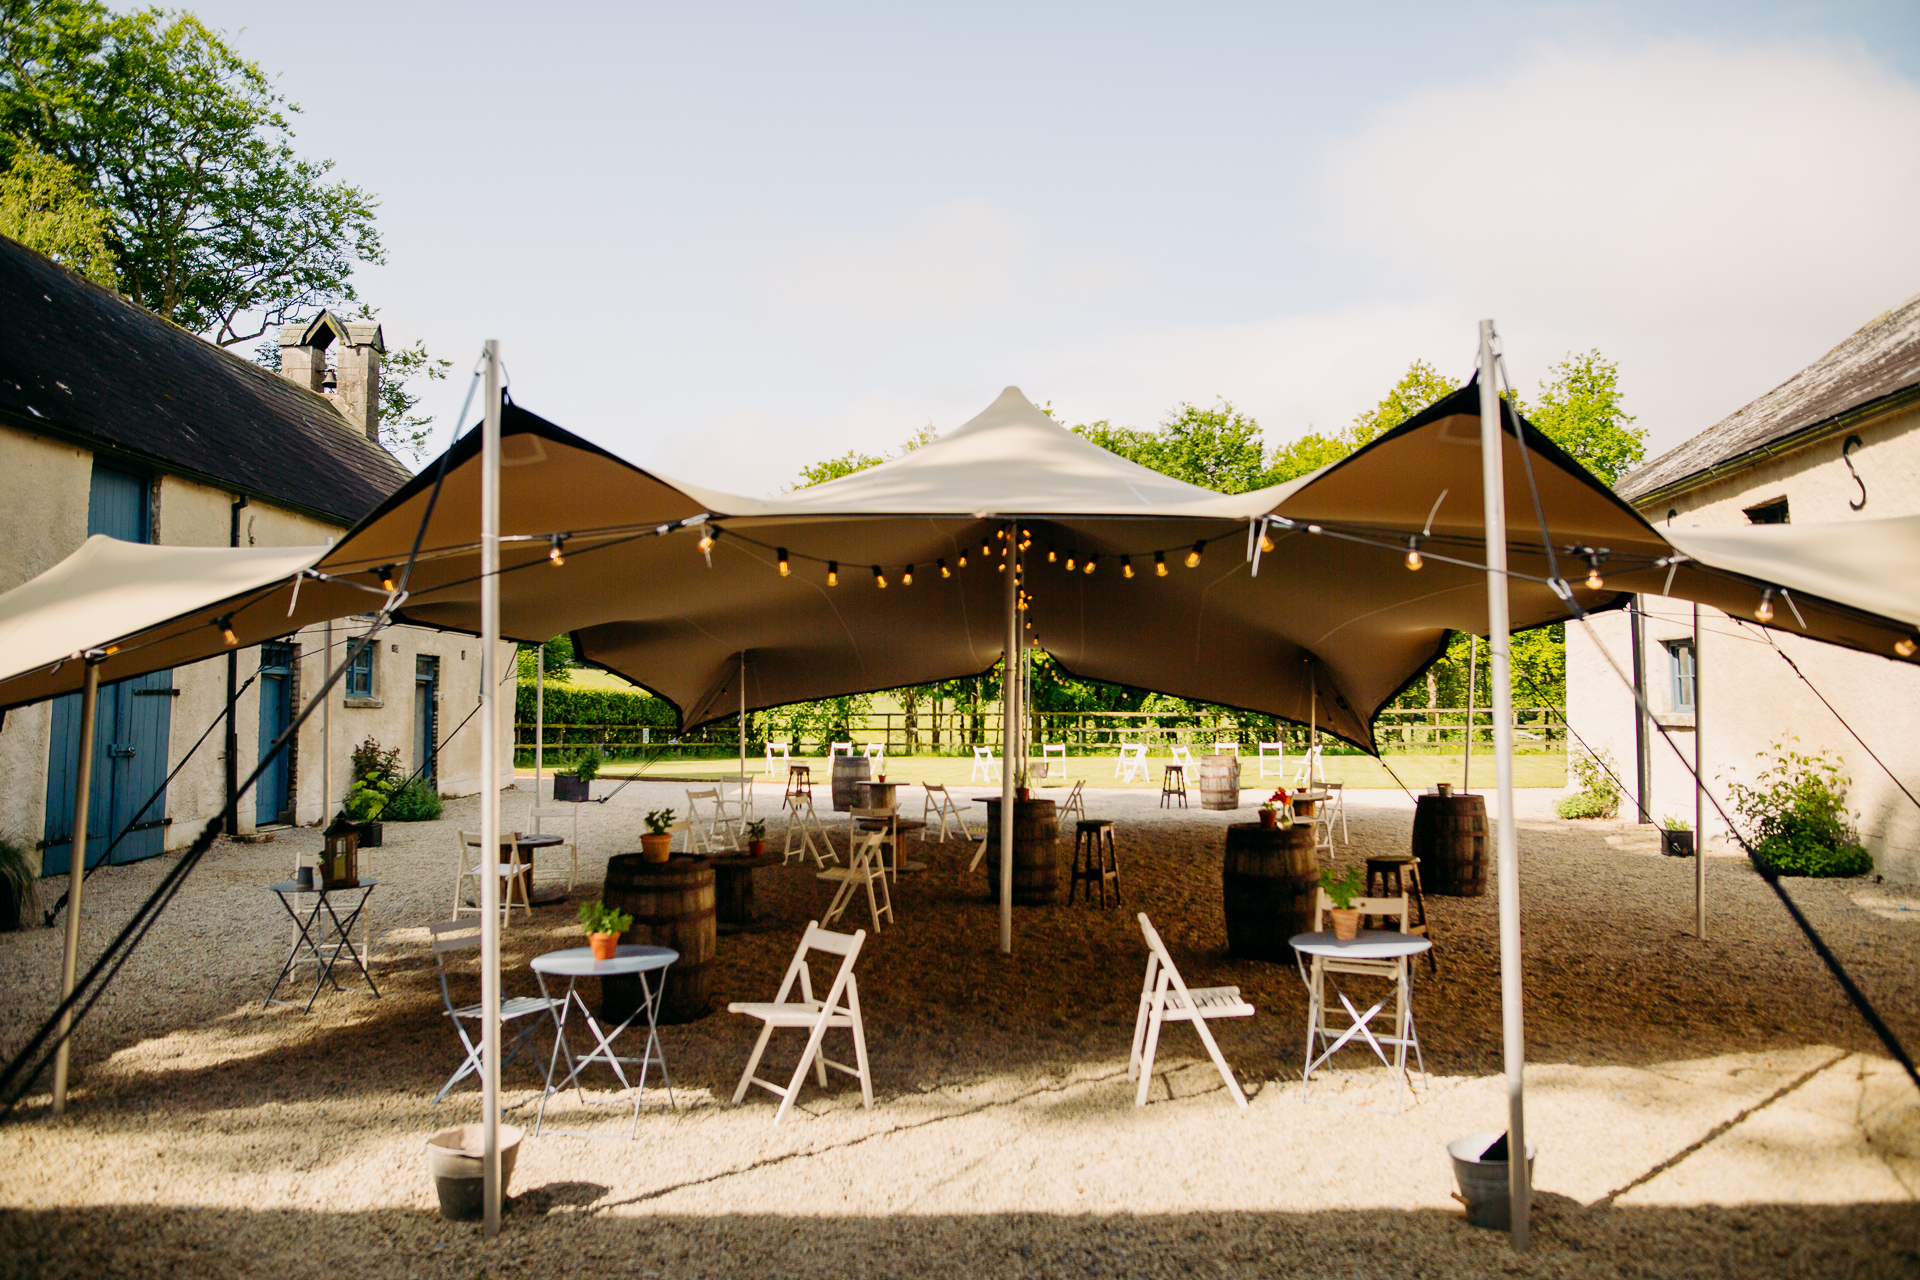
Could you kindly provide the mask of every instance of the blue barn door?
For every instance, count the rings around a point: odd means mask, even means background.
[[[438,657],[419,655],[416,660],[413,761],[414,770],[428,783],[437,783],[436,733]]]
[[[261,646],[260,697],[258,753],[265,765],[254,787],[256,802],[256,823],[262,825],[283,824],[291,821],[291,744],[283,746],[269,756],[270,747],[291,724],[292,704],[293,647],[288,642],[267,642]]]
[[[98,695],[87,860],[96,863],[117,834],[131,823],[135,827],[114,849],[112,861],[119,864],[158,855],[164,850],[165,795],[154,797],[167,775],[172,688],[171,671],[162,671],[100,687]],[[79,729],[79,694],[54,700],[49,753],[43,875],[66,874],[70,868]],[[91,477],[88,531],[136,542],[150,541],[150,479],[95,463]]]

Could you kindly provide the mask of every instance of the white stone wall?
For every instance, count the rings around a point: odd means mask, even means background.
[[[1790,610],[1776,602],[1776,629],[1767,632],[1710,608],[1701,609],[1700,712],[1705,781],[1729,812],[1728,781],[1751,781],[1760,767],[1755,756],[1792,737],[1802,751],[1832,750],[1853,782],[1851,804],[1878,871],[1893,880],[1920,883],[1920,811],[1893,780],[1920,795],[1920,672],[1910,665],[1793,636]],[[1643,505],[1642,512],[1656,523],[1683,527],[1745,524],[1744,509],[1785,497],[1794,523],[1831,522],[1910,515],[1920,510],[1920,411],[1909,408],[1673,497]],[[1635,764],[1632,701],[1581,625],[1567,626],[1569,722],[1583,739],[1610,752],[1629,790],[1622,816],[1632,817]],[[1691,604],[1648,596],[1645,649],[1649,695],[1655,714],[1671,712],[1666,641],[1691,634]],[[1649,735],[1651,816],[1693,816],[1692,778],[1655,731]],[[1631,669],[1628,618],[1622,611],[1594,620],[1594,635],[1625,671]],[[1850,457],[1868,493],[1864,508],[1853,510],[1861,489],[1840,458],[1843,441],[1850,432],[1863,438]],[[1671,718],[1675,741],[1692,761],[1694,728],[1686,718]],[[1833,706],[1829,711],[1768,642],[1769,635]],[[1709,804],[1708,837],[1725,835]]]

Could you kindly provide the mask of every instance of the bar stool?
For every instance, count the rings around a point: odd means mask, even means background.
[[[1431,938],[1419,869],[1419,857],[1410,855],[1386,855],[1366,858],[1366,897],[1397,897],[1405,894],[1408,899],[1408,913],[1405,932]],[[1430,948],[1427,953],[1431,972],[1437,972],[1437,962]]]
[[[1171,808],[1171,798],[1177,797],[1182,808],[1188,807],[1187,791],[1184,779],[1184,766],[1177,764],[1169,764],[1164,768],[1160,807]]]
[[[1087,901],[1091,905],[1094,884],[1098,882],[1102,908],[1107,906],[1106,895],[1108,882],[1113,884],[1115,905],[1122,903],[1117,855],[1112,833],[1113,821],[1102,819],[1082,819],[1076,825],[1076,840],[1069,892],[1070,905],[1079,883],[1087,882]]]

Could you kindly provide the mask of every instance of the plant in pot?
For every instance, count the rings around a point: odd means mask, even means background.
[[[766,832],[766,823],[762,820],[754,820],[747,823],[745,830],[750,855],[756,857],[764,855]]]
[[[346,816],[360,827],[358,848],[374,848],[383,845],[381,821],[388,803],[402,781],[399,749],[383,750],[373,737],[369,736],[351,753],[349,790],[344,806]]]
[[[612,960],[615,956],[620,936],[633,926],[633,920],[630,914],[608,906],[599,901],[580,904],[577,916],[587,935],[593,956],[596,960]]]
[[[1026,802],[1031,799],[1030,772],[1026,765],[1016,767],[1014,775],[1015,789],[1015,797],[1017,802]]]
[[[647,831],[641,838],[643,858],[648,862],[663,863],[669,860],[672,835],[671,828],[675,820],[675,811],[670,808],[647,812],[644,819]]]
[[[1681,818],[1669,815],[1662,818],[1660,835],[1662,852],[1668,856],[1689,857],[1694,854],[1694,834],[1689,823]]]
[[[1292,826],[1292,817],[1289,805],[1289,794],[1285,788],[1278,788],[1259,808],[1259,819],[1263,827],[1287,829]],[[1280,821],[1284,815],[1285,821]]]
[[[16,931],[31,919],[38,906],[38,858],[31,858],[24,844],[9,837],[0,837],[0,932]]]
[[[1321,871],[1319,879],[1320,886],[1334,904],[1330,914],[1336,939],[1342,941],[1352,941],[1357,935],[1361,912],[1353,904],[1360,895],[1363,884],[1362,870],[1357,866],[1350,866],[1342,876],[1336,878],[1331,868]]]
[[[590,784],[598,774],[602,761],[601,755],[596,751],[588,751],[581,756],[568,771],[556,774],[554,780],[554,800],[559,801],[584,802],[590,798]]]

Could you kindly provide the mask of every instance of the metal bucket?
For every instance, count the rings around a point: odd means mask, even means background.
[[[447,1128],[434,1134],[427,1142],[431,1175],[435,1183],[442,1216],[451,1221],[475,1221],[484,1216],[484,1126],[476,1123]],[[524,1129],[502,1123],[497,1130],[500,1156],[500,1191],[502,1202],[506,1200],[519,1145],[524,1137]]]
[[[1472,1134],[1454,1140],[1447,1145],[1461,1191],[1455,1195],[1465,1206],[1467,1220],[1472,1225],[1505,1231],[1511,1227],[1511,1205],[1508,1161],[1483,1161],[1478,1156],[1501,1136],[1497,1134]],[[1538,1147],[1530,1142],[1527,1147],[1528,1175],[1530,1186]]]

